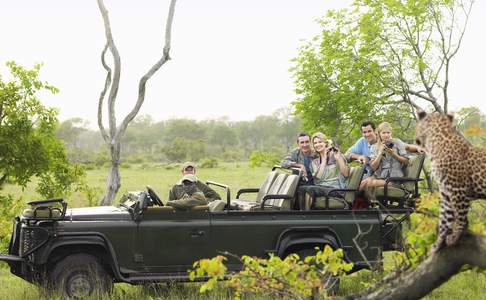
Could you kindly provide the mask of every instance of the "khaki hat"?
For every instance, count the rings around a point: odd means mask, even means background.
[[[191,174],[187,174],[182,177],[181,182],[187,181],[194,182],[194,183],[197,182],[197,179],[195,175]]]
[[[186,168],[191,167],[194,169],[196,169],[196,167],[194,163],[190,162],[185,162],[182,166],[182,170],[183,172]]]

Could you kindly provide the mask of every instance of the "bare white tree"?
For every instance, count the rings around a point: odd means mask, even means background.
[[[146,83],[152,76],[156,72],[171,58],[169,54],[171,43],[171,32],[176,2],[176,0],[171,0],[165,30],[165,44],[162,53],[162,57],[150,68],[146,74],[142,76],[139,82],[138,93],[138,99],[131,111],[126,115],[121,124],[117,126],[115,114],[115,105],[119,87],[121,68],[121,62],[119,53],[113,39],[108,12],[102,0],[97,0],[100,11],[103,18],[106,38],[106,44],[102,52],[101,57],[102,64],[107,73],[104,87],[99,97],[98,110],[98,125],[102,136],[105,142],[110,146],[111,166],[107,180],[107,189],[100,205],[111,205],[114,198],[121,185],[121,180],[119,171],[121,148],[121,140],[126,130],[128,125],[135,117],[138,113],[145,99],[145,95]],[[108,111],[108,121],[109,127],[107,131],[103,124],[103,108],[105,96],[108,91],[107,101]],[[106,62],[106,53],[109,50],[113,58],[113,70]]]

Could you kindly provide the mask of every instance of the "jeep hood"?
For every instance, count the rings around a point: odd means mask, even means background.
[[[67,209],[65,217],[66,220],[105,220],[131,220],[131,216],[126,208],[122,207],[108,206],[101,206],[97,207],[91,207],[75,208]]]

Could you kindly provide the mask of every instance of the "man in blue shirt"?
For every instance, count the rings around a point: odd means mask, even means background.
[[[365,177],[370,176],[373,172],[369,165],[367,164],[370,160],[371,152],[371,146],[377,142],[377,136],[375,130],[375,124],[370,121],[366,121],[361,124],[362,136],[353,146],[349,148],[345,154],[345,156],[348,161],[352,161],[354,160],[364,164],[366,164],[366,169],[367,173]],[[423,153],[423,150],[419,147],[415,145],[409,144],[405,144],[405,149],[409,152],[414,152]]]
[[[375,131],[375,124],[370,121],[366,121],[361,124],[362,136],[353,146],[349,148],[345,154],[346,160],[351,161],[355,160],[364,163],[368,163],[371,155],[371,145],[377,142],[377,137]]]

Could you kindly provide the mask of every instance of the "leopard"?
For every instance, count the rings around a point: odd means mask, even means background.
[[[431,172],[439,186],[440,198],[438,236],[431,253],[436,253],[443,248],[456,245],[463,234],[467,232],[468,226],[468,214],[472,200],[481,199],[486,199],[486,149],[473,146],[455,127],[453,115],[436,112],[430,113],[421,110],[417,113],[418,119],[416,130],[416,144],[424,149],[431,162]]]

